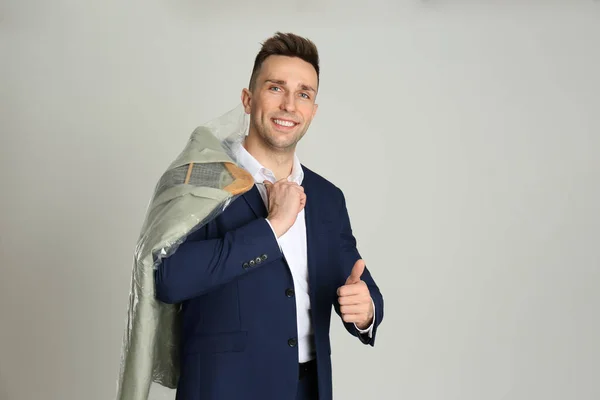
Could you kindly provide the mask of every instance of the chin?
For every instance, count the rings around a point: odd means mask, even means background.
[[[280,150],[289,150],[294,149],[297,142],[283,142],[271,141],[269,142],[271,146],[271,147]]]
[[[280,150],[287,150],[291,148],[294,148],[298,141],[294,139],[288,138],[282,138],[277,136],[279,135],[275,135],[268,137],[266,141],[272,148]]]

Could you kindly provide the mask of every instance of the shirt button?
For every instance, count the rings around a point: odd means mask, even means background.
[[[286,296],[289,297],[293,297],[294,295],[294,290],[290,288],[288,288],[285,292]]]
[[[297,340],[294,338],[292,338],[288,340],[288,345],[291,347],[295,347],[297,344]]]

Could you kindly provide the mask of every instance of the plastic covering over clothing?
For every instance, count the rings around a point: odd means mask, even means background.
[[[150,201],[135,250],[132,272],[126,327],[121,352],[120,370],[117,385],[117,400],[147,400],[153,382],[169,388],[176,388],[179,377],[180,342],[179,321],[180,305],[165,304],[155,298],[154,271],[162,260],[172,254],[188,235],[204,225],[224,211],[233,200],[253,187],[254,181],[251,175],[236,163],[234,148],[245,138],[248,127],[248,117],[241,105],[222,116],[195,129],[181,153],[168,167],[159,180]]]

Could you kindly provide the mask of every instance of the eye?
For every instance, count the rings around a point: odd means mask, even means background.
[[[301,93],[301,96],[304,96],[305,99],[309,99],[310,98],[308,94],[304,93]]]
[[[270,86],[270,90],[278,89],[279,91],[280,88],[276,86],[272,86],[271,88]]]

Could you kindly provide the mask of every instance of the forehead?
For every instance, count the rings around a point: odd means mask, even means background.
[[[262,64],[259,76],[259,82],[263,83],[268,80],[285,81],[289,86],[308,85],[317,88],[318,78],[314,67],[309,63],[297,57],[277,56],[267,57]]]

